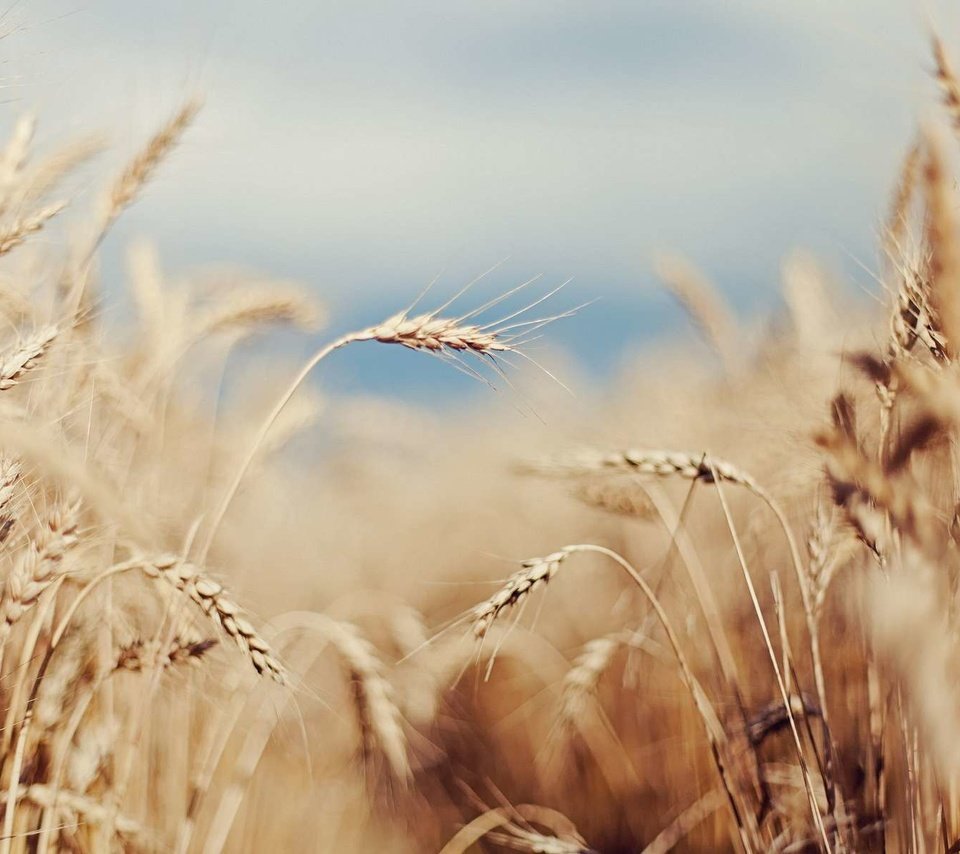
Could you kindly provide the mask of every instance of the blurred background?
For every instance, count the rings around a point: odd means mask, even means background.
[[[437,277],[434,303],[500,261],[464,306],[541,273],[532,295],[572,278],[556,309],[596,299],[576,320],[554,326],[548,337],[585,368],[580,381],[607,375],[627,354],[680,327],[681,314],[657,288],[651,262],[659,250],[679,250],[709,272],[742,315],[766,313],[776,302],[780,263],[795,246],[811,250],[854,288],[877,291],[869,272],[878,268],[876,236],[898,164],[936,91],[929,77],[928,25],[934,18],[949,46],[956,20],[908,0],[868,0],[569,2],[560,0],[407,2],[219,0],[134,3],[118,0],[9,0],[2,13],[3,131],[25,110],[39,115],[41,141],[102,129],[113,147],[88,174],[89,188],[100,187],[107,165],[118,165],[192,93],[203,93],[207,105],[196,126],[104,248],[107,285],[123,274],[124,252],[136,235],[150,235],[171,272],[222,260],[310,283],[328,304],[334,329],[379,322]],[[329,376],[331,387],[434,400],[454,400],[479,388],[442,365],[356,347]]]

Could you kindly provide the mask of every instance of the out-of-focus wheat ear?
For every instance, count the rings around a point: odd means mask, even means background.
[[[955,130],[960,132],[960,85],[941,39],[934,33],[931,38],[933,56],[936,64],[935,73],[937,81],[941,89],[942,100],[947,113]]]
[[[143,562],[142,569],[150,577],[161,579],[172,585],[199,606],[206,615],[229,636],[233,638],[243,653],[247,656],[257,673],[271,677],[280,684],[286,684],[286,673],[282,664],[274,655],[269,645],[244,615],[239,605],[230,598],[222,586],[204,573],[194,564],[184,561],[180,557],[171,554],[159,556]]]
[[[71,744],[64,771],[69,788],[80,795],[86,793],[98,777],[115,750],[119,724],[118,719],[105,716],[99,720],[91,720],[80,732],[75,742]],[[89,708],[86,703],[83,708]]]
[[[392,686],[384,674],[384,667],[374,647],[352,623],[329,618],[326,622],[325,636],[337,652],[350,675],[364,759],[379,754],[384,757],[394,778],[402,782],[409,781],[411,770],[400,710],[394,699]]]
[[[882,236],[883,253],[889,260],[898,257],[902,252],[902,247],[907,234],[910,221],[911,207],[918,181],[923,153],[922,138],[916,138],[902,159],[899,175],[891,197],[886,224]]]
[[[115,808],[103,804],[94,798],[59,788],[42,784],[33,784],[21,787],[17,793],[17,801],[26,801],[36,806],[55,811],[66,825],[77,825],[81,823],[101,825],[111,820],[116,833],[128,838],[132,842],[147,844],[151,835],[140,823],[122,814],[117,814]]]
[[[706,343],[718,355],[725,366],[729,366],[733,353],[736,338],[737,326],[732,314],[715,285],[689,261],[676,255],[663,255],[656,260],[655,269],[658,276],[686,313],[692,324],[700,333]]]
[[[6,391],[12,388],[22,379],[23,375],[35,367],[46,354],[60,333],[59,326],[49,325],[40,328],[34,332],[24,337],[17,346],[0,355],[0,391]]]
[[[784,261],[781,268],[782,294],[797,341],[801,349],[822,351],[830,347],[829,338],[825,333],[835,321],[827,292],[827,283],[825,273],[812,255],[808,252],[794,251]]]
[[[214,306],[199,317],[190,333],[190,339],[197,341],[219,333],[232,332],[239,335],[248,334],[268,325],[289,325],[305,331],[316,331],[322,324],[324,313],[316,301],[303,291],[276,283],[255,288],[249,286],[233,292],[221,303]]]
[[[929,750],[928,756],[945,779],[953,779],[960,770],[960,744],[955,736],[959,724],[960,694],[955,676],[957,655],[956,634],[945,607],[940,566],[929,566],[915,555],[907,554],[903,565],[887,576],[874,576],[870,586],[867,612],[873,628],[873,645],[881,661],[893,669],[903,685],[904,700],[913,713],[912,720]]]
[[[582,721],[597,693],[601,678],[610,667],[621,649],[639,650],[659,658],[665,657],[664,649],[649,639],[649,630],[653,625],[653,618],[648,618],[644,627],[636,631],[618,630],[590,640],[585,643],[564,678],[561,687],[561,697],[557,720],[557,730],[562,734],[574,731]]]
[[[153,135],[146,145],[119,175],[110,188],[105,198],[102,229],[104,230],[134,201],[144,185],[148,182],[159,165],[167,156],[179,141],[188,126],[193,122],[201,107],[201,101],[195,98],[188,101],[177,112],[162,128]]]
[[[612,481],[607,479],[587,479],[577,484],[573,491],[574,497],[589,506],[614,514],[640,519],[653,519],[656,515],[656,509],[644,489],[628,479],[624,479]]]
[[[40,231],[45,226],[47,222],[59,213],[66,207],[66,203],[61,201],[46,206],[32,213],[24,215],[15,219],[0,230],[0,256],[5,255],[18,246],[30,235]]]
[[[19,509],[16,500],[20,491],[20,479],[22,468],[20,461],[12,457],[0,455],[0,545],[6,541],[16,521],[17,515]]]
[[[23,175],[16,190],[15,203],[21,205],[39,202],[49,194],[63,178],[104,150],[104,141],[98,137],[87,137],[73,142],[37,160]]]
[[[845,510],[852,525],[859,529],[864,519],[869,519],[869,508],[879,509],[888,515],[893,526],[902,534],[925,546],[930,543],[935,524],[929,507],[919,494],[915,485],[903,476],[898,476],[863,453],[852,437],[835,426],[819,430],[814,437],[815,441],[826,453],[826,471],[836,504]],[[861,534],[868,544],[874,541],[873,523],[869,522]],[[901,450],[896,452],[898,456],[905,452]]]
[[[561,703],[558,721],[562,731],[569,731],[575,721],[582,718],[587,709],[590,698],[595,694],[603,673],[609,668],[616,654],[623,646],[624,640],[623,633],[618,631],[610,634],[589,640],[575,659],[563,682],[561,690]]]
[[[26,162],[30,147],[36,128],[36,120],[34,116],[28,114],[20,117],[16,123],[12,134],[0,157],[0,212],[6,208],[10,192]]]
[[[931,305],[937,321],[937,328],[944,335],[946,352],[951,359],[955,357],[960,336],[960,243],[958,239],[955,211],[956,195],[953,191],[941,144],[929,133],[926,142],[927,155],[924,172],[924,185],[927,210],[927,237],[930,255],[929,272]]]

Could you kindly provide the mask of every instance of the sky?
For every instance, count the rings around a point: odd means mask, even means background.
[[[201,92],[206,106],[196,126],[104,247],[106,274],[121,277],[124,248],[140,234],[156,240],[167,270],[226,261],[306,282],[330,308],[336,328],[381,320],[436,278],[440,298],[495,264],[501,265],[477,290],[477,300],[541,273],[542,290],[571,278],[556,307],[599,300],[555,333],[558,341],[595,372],[609,371],[631,349],[681,321],[658,290],[651,263],[658,251],[681,251],[710,273],[741,313],[752,314],[775,306],[780,262],[794,247],[806,248],[865,288],[877,263],[875,240],[900,159],[934,100],[927,35],[931,20],[960,57],[959,22],[935,5],[897,0],[653,0],[569,2],[565,0],[409,0],[398,2],[311,0],[166,0],[162,4],[121,0],[5,0],[0,43],[0,132],[26,110],[39,115],[42,141],[61,141],[92,130],[105,132],[113,147],[104,164],[119,164],[189,96]],[[393,388],[388,362],[376,358],[349,364],[346,382]],[[439,374],[405,377],[403,381],[429,390]]]

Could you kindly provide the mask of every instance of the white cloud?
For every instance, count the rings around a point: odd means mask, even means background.
[[[378,287],[409,288],[409,277],[426,278],[445,262],[477,270],[511,252],[525,265],[576,273],[590,290],[600,280],[631,287],[649,252],[667,243],[729,269],[764,270],[798,238],[829,250],[863,252],[922,95],[923,30],[915,11],[896,0],[881,2],[592,3],[520,2],[294,2],[279,6],[255,0],[219,4],[102,2],[78,9],[50,0],[44,14],[31,8],[32,27],[8,36],[10,73],[24,74],[23,101],[40,104],[48,128],[106,125],[128,146],[155,126],[188,90],[205,88],[209,104],[199,126],[131,219],[138,230],[161,235],[168,257],[232,254],[321,280],[327,272],[358,287],[375,274]]]

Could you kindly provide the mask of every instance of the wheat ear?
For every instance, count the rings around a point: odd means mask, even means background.
[[[48,518],[39,536],[21,552],[15,565],[6,578],[0,603],[0,613],[3,621],[0,625],[0,646],[4,643],[16,623],[28,609],[34,606],[40,597],[61,573],[64,557],[77,543],[79,502],[55,509]]]
[[[373,646],[352,623],[328,618],[324,620],[324,634],[339,655],[351,678],[364,755],[369,755],[374,748],[383,755],[396,780],[405,781],[410,778],[411,772],[400,711],[393,697],[392,686],[384,675],[382,663]]]
[[[749,475],[730,462],[701,453],[638,449],[631,449],[623,451],[606,452],[590,449],[520,463],[519,467],[520,472],[544,475],[579,475],[605,471],[621,471],[656,477],[677,477],[711,483],[718,479],[745,486],[756,493],[763,492],[756,481]]]
[[[229,636],[233,638],[251,662],[257,673],[269,676],[282,685],[286,680],[285,669],[279,660],[275,658],[268,644],[245,617],[240,607],[228,595],[220,584],[207,576],[195,565],[185,561],[174,554],[157,556],[142,563],[142,569],[149,576],[161,579],[172,585],[198,605],[205,614]]]
[[[135,157],[119,175],[108,192],[105,208],[103,231],[118,217],[121,212],[133,202],[144,185],[148,182],[158,166],[179,141],[187,127],[191,124],[199,111],[201,104],[200,99],[192,99],[182,106],[166,124],[150,138],[147,144]]]
[[[35,332],[25,337],[17,346],[0,357],[0,391],[5,391],[11,389],[21,380],[22,376],[36,366],[45,355],[58,336],[60,331],[56,325],[49,325],[40,328]]]

